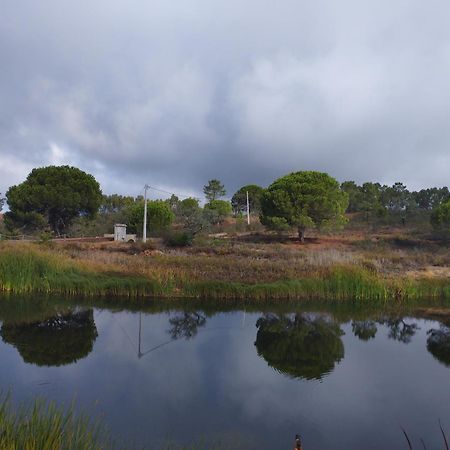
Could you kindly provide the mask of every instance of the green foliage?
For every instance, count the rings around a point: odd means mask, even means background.
[[[198,200],[193,198],[187,198],[178,202],[175,209],[175,214],[178,222],[182,224],[184,229],[190,234],[193,235],[197,233],[204,228],[205,222],[201,208],[200,208]]]
[[[257,320],[258,331],[255,344],[259,356],[263,357],[271,367],[291,377],[300,378],[311,380],[315,379],[319,380],[332,371],[337,363],[344,357],[344,346],[340,337],[344,334],[338,324],[332,322],[321,317],[311,317],[305,314],[295,314],[294,316],[282,315],[281,317],[273,315],[266,315]]]
[[[351,213],[353,212],[357,212],[361,210],[361,205],[363,201],[363,194],[360,187],[353,181],[346,181],[341,184],[341,190],[347,193],[349,200],[347,211]]]
[[[94,220],[83,216],[77,217],[73,222],[69,230],[69,234],[76,237],[81,236],[100,236],[112,233],[116,223],[126,223],[128,211],[133,206],[136,201],[134,197],[115,194],[103,196],[99,211]]]
[[[362,185],[361,190],[362,195],[361,202],[359,206],[359,210],[365,212],[367,220],[371,216],[378,216],[382,215],[385,210],[385,208],[381,201],[381,186],[379,183],[375,183],[367,182]]]
[[[124,196],[117,194],[110,195],[103,195],[99,211],[102,214],[115,213],[119,213],[125,210],[134,204],[135,200],[133,196]]]
[[[176,210],[180,202],[179,197],[174,194],[172,194],[170,198],[165,200],[173,211],[177,211]]]
[[[167,202],[160,200],[156,200],[147,202],[147,232],[152,235],[159,235],[168,230],[173,221],[175,216],[170,206]],[[127,222],[129,231],[134,233],[141,234],[143,227],[144,206],[144,202],[137,202],[128,209],[127,214]]]
[[[64,166],[50,166],[41,168],[33,169],[24,182],[9,189],[6,195],[10,209],[5,215],[6,223],[9,229],[19,228],[29,231],[39,230],[48,226],[59,235],[65,232],[75,218],[81,216],[92,217],[97,213],[102,199],[100,187],[94,177],[74,167]]]
[[[48,231],[43,231],[39,236],[39,243],[45,244],[49,242],[51,240],[52,236],[52,234]]]
[[[231,204],[233,209],[234,214],[245,213],[247,210],[247,192],[248,192],[250,212],[253,213],[259,214],[261,207],[261,198],[264,191],[262,187],[252,184],[254,185],[247,185],[240,188],[233,196],[231,200]]]
[[[172,247],[184,247],[191,246],[193,241],[193,236],[191,233],[184,231],[180,232],[174,232],[170,233],[164,238],[164,242],[167,246]]]
[[[178,216],[185,217],[191,215],[192,213],[197,211],[200,209],[199,202],[197,199],[193,198],[187,198],[177,203],[176,212]]]
[[[360,186],[353,181],[346,181],[341,184],[341,189],[349,195],[349,202],[347,212],[351,213],[360,212],[364,212],[367,220],[371,217],[377,217],[383,215],[385,208],[382,202],[382,194],[387,188],[386,186],[382,187],[379,183],[375,183],[367,182]]]
[[[207,221],[212,224],[219,224],[223,222],[227,217],[231,215],[232,209],[230,202],[223,200],[213,200],[204,205],[204,213]]]
[[[417,207],[423,210],[432,210],[449,200],[450,200],[450,190],[446,187],[438,188],[434,187],[427,189],[423,189],[417,192],[412,193],[414,199],[417,205]]]
[[[391,186],[368,182],[359,187],[354,181],[347,181],[341,184],[341,189],[345,191],[349,196],[349,204],[347,212],[354,213],[363,212],[367,222],[377,219],[385,224],[402,222],[404,226],[407,219],[409,224],[414,223],[422,228],[429,219],[430,210],[431,211],[447,201],[450,197],[450,193],[447,187],[423,189],[417,192],[410,192],[403,183],[399,182],[395,183]]]
[[[1,192],[0,194],[0,213],[2,210],[4,205],[5,199],[6,198],[1,197]]]
[[[342,225],[345,221],[344,213],[348,204],[348,195],[340,189],[339,183],[327,174],[313,171],[304,171],[290,174],[279,179],[272,183],[262,196],[261,205],[261,223],[271,228],[279,230],[294,227],[298,229],[300,238],[303,239],[304,231],[308,228],[317,227],[322,228]]]
[[[204,186],[203,191],[208,202],[214,201],[226,195],[226,191],[223,184],[218,180],[216,179],[213,179],[209,180],[207,185]]]
[[[433,211],[430,219],[432,224],[435,229],[450,232],[450,199],[447,202],[440,205]]]
[[[381,199],[382,203],[388,210],[396,212],[405,211],[410,204],[411,197],[409,192],[404,184],[400,182],[395,182],[392,187],[383,186],[381,193]]]

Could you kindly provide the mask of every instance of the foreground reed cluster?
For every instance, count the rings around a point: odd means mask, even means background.
[[[10,395],[0,396],[0,450],[111,450],[115,449],[182,450],[221,450],[238,448],[234,446],[224,446],[219,443],[213,446],[200,442],[182,446],[169,442],[161,447],[136,446],[134,442],[116,442],[111,439],[101,421],[95,421],[85,414],[75,413],[73,404],[68,408],[59,407],[54,403],[41,398],[15,406],[12,402]]]
[[[19,449],[34,450],[90,450],[111,448],[111,444],[107,440],[99,425],[83,415],[75,415],[72,407],[63,410],[53,403],[38,399],[31,403],[22,404],[14,408],[8,395],[0,400],[0,449],[11,450]]]

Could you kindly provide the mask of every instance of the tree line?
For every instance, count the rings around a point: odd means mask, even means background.
[[[418,213],[426,215],[437,230],[450,231],[450,193],[448,187],[423,189],[419,191],[409,191],[405,185],[399,182],[389,186],[369,182],[359,185],[353,181],[339,182],[328,174],[315,171],[298,171],[279,178],[266,188],[253,184],[243,186],[234,193],[230,201],[224,199],[227,191],[219,179],[210,179],[203,188],[206,201],[203,208],[197,198],[181,199],[174,195],[167,199],[147,201],[147,220],[149,231],[154,234],[162,234],[175,225],[180,232],[179,239],[187,241],[200,232],[221,224],[230,216],[241,217],[247,213],[247,198],[252,215],[259,217],[260,223],[269,229],[281,232],[296,229],[300,239],[304,240],[305,232],[310,228],[329,229],[342,228],[352,215],[362,216],[367,221],[388,216],[395,217],[405,224],[411,214]],[[144,201],[143,196],[103,195],[99,184],[93,176],[74,167],[64,166],[49,166],[32,170],[23,183],[10,187],[6,194],[9,211],[4,214],[4,224],[10,233],[34,233],[44,231],[58,235],[95,235],[111,232],[114,223],[127,223],[129,232],[140,233],[143,225]],[[6,200],[0,197],[0,210]]]

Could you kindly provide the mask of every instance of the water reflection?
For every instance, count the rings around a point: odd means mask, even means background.
[[[46,319],[27,323],[7,322],[3,323],[0,333],[3,341],[15,347],[25,362],[41,366],[60,366],[73,363],[85,357],[92,351],[94,342],[98,335],[94,320],[93,309],[87,310],[78,310],[60,313]]]
[[[326,316],[303,313],[299,313],[292,315],[279,315],[267,314],[257,320],[256,325],[258,329],[255,345],[259,356],[265,359],[270,366],[291,377],[312,380],[320,380],[334,369],[336,363],[339,363],[344,356],[344,347],[341,337],[343,333],[338,324]]]
[[[196,336],[197,332],[200,327],[204,327],[206,323],[206,318],[204,314],[200,312],[184,312],[182,313],[178,313],[174,316],[169,318],[169,322],[171,326],[168,331],[172,339],[178,339],[182,338],[189,339]]]
[[[427,341],[427,349],[435,358],[446,366],[450,368],[450,328],[442,324],[439,329],[431,329],[427,332],[428,336]]]
[[[377,321],[375,320],[368,320],[352,321],[352,330],[354,335],[363,341],[369,341],[370,339],[374,339],[378,330],[377,324],[384,325],[388,330],[388,338],[407,344],[410,343],[412,338],[420,328],[418,327],[417,323],[409,321],[407,322],[405,318],[393,317],[386,318],[386,317]]]
[[[412,338],[420,328],[418,327],[417,323],[413,322],[407,323],[404,318],[388,318],[380,322],[388,327],[389,331],[388,338],[407,344],[410,343]]]
[[[354,335],[363,341],[367,341],[375,338],[377,331],[377,325],[375,321],[371,320],[364,321],[352,321],[352,330]]]
[[[216,308],[211,304],[175,303],[150,301],[115,304],[111,301],[84,299],[75,307],[75,299],[17,302],[12,298],[0,303],[1,337],[0,362],[7,370],[0,371],[0,388],[10,388],[23,397],[45,394],[59,402],[70,402],[76,392],[81,405],[94,415],[101,409],[106,424],[119,441],[136,441],[136,448],[165,448],[168,435],[179,448],[204,439],[206,448],[231,448],[228,442],[239,448],[265,450],[292,447],[292,436],[301,431],[307,446],[317,450],[348,449],[402,448],[404,441],[397,423],[427,439],[427,448],[441,448],[436,424],[439,417],[449,417],[450,367],[450,310],[442,307],[391,304],[379,307],[345,304],[246,305],[246,312],[234,309],[231,304]],[[52,369],[24,364],[23,360],[41,365],[67,364],[92,350],[88,361]],[[47,342],[39,342],[41,329],[45,330]],[[58,333],[60,327],[76,330]],[[82,336],[76,336],[77,325]]]
[[[139,359],[179,339],[184,339],[188,340],[196,336],[199,328],[206,326],[206,317],[204,313],[196,311],[186,311],[184,312],[178,312],[169,318],[170,327],[167,331],[171,339],[168,341],[161,342],[149,348],[143,350],[142,339],[142,313],[139,313],[138,340],[138,346],[137,355]]]

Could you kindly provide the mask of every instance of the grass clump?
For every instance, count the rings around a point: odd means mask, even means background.
[[[119,295],[130,296],[151,295],[159,292],[159,288],[143,277],[114,273],[91,272],[80,268],[66,260],[31,248],[7,248],[0,252],[0,291],[19,294],[30,293],[53,293],[71,295]]]
[[[72,407],[65,409],[58,408],[54,403],[40,399],[28,404],[23,403],[17,407],[13,407],[9,396],[4,396],[0,401],[0,449],[11,450],[19,449],[34,450],[89,450],[109,448],[113,447],[107,440],[99,424],[82,415],[75,415]]]

